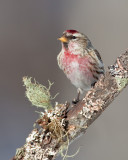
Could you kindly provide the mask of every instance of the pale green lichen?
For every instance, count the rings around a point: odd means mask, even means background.
[[[55,98],[56,97],[51,97],[50,90],[50,89],[53,84],[53,82],[52,84],[49,80],[48,83],[49,81],[49,87],[47,88],[48,87],[41,85],[43,84],[39,84],[34,78],[34,82],[31,81],[32,78],[30,77],[23,77],[24,86],[26,87],[26,93],[25,91],[26,96],[32,104],[33,105],[37,107],[41,107],[47,110],[52,109],[52,107],[51,100]]]
[[[122,78],[118,76],[116,77],[115,77],[118,87],[119,90],[121,90],[125,87],[128,82],[128,78]]]
[[[68,158],[72,158],[76,156],[79,152],[80,150],[80,146],[78,149],[73,155],[68,155],[69,141],[69,139],[67,135],[67,140],[62,146],[61,144],[60,151],[61,157],[63,157],[63,160],[68,160]],[[65,154],[64,152],[65,150]]]

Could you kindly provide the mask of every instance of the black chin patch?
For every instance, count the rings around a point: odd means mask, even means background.
[[[65,42],[63,43],[65,48],[68,49],[68,43]]]

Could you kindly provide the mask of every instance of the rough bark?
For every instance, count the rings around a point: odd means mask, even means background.
[[[13,160],[54,160],[58,154],[62,151],[75,139],[86,132],[86,130],[95,119],[101,115],[101,114],[109,105],[122,90],[127,86],[128,82],[128,50],[125,53],[118,57],[114,65],[110,66],[104,76],[102,76],[92,89],[88,92],[82,100],[75,105],[71,105],[67,103],[65,104],[56,104],[54,110],[52,110],[42,113],[42,117],[36,121],[37,125],[40,125],[41,129],[39,131],[37,128],[33,129],[27,138],[24,146],[18,149],[15,156],[14,155]]]

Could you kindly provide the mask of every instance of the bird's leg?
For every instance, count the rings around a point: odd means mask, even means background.
[[[91,85],[91,87],[94,87],[96,83],[97,82],[93,82]]]
[[[75,98],[72,102],[73,104],[77,104],[80,100],[80,97],[81,89],[78,88],[77,93],[77,95],[76,100]]]

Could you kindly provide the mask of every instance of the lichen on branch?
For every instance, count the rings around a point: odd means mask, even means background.
[[[25,94],[28,99],[34,106],[43,108],[47,110],[52,109],[52,104],[51,102],[55,97],[56,96],[52,97],[50,93],[51,86],[54,84],[49,81],[47,82],[49,82],[49,86],[48,88],[45,86],[41,84],[39,84],[34,78],[34,82],[32,82],[32,77],[26,77],[28,76],[24,77],[23,76],[23,81],[25,88],[26,86],[26,90]]]

